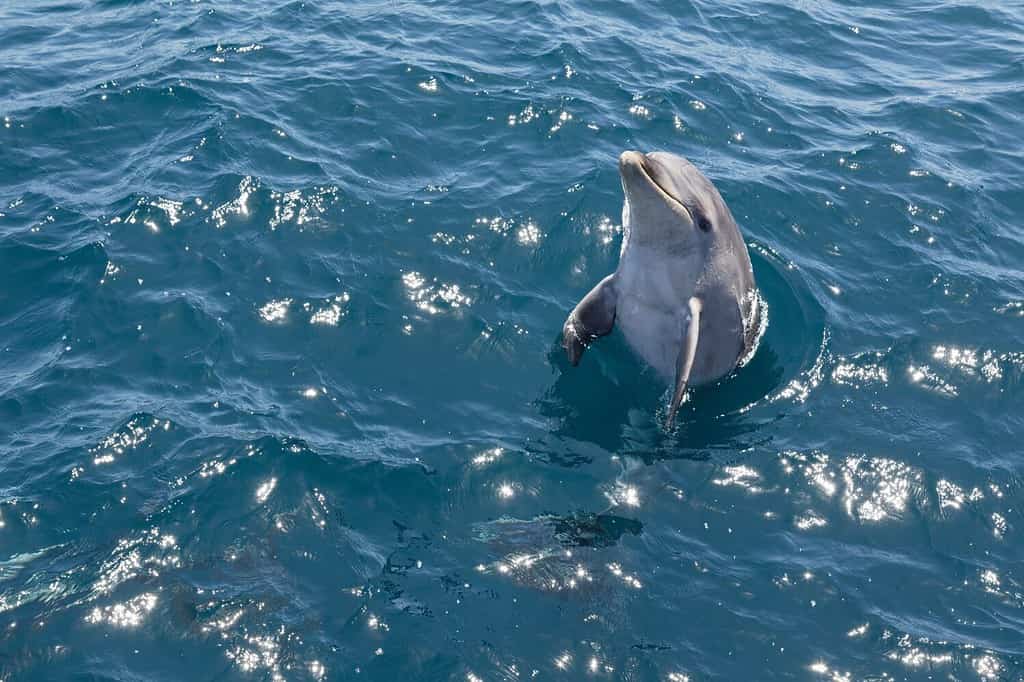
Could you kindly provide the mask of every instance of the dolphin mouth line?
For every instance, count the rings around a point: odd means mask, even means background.
[[[639,165],[642,172],[646,178],[660,193],[683,209],[694,225],[696,225],[696,221],[694,216],[689,207],[670,193],[662,186],[656,180],[648,168],[648,162],[646,154],[641,154],[642,161]]]

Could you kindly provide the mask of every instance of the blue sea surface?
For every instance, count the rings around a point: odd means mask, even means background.
[[[1024,680],[1024,8],[1017,2],[757,2],[560,0],[298,1],[7,0],[0,8],[0,680],[38,680],[983,680]],[[622,193],[615,160],[625,148],[685,154],[716,183],[747,239],[770,322],[754,359],[720,384],[693,389],[674,430],[665,429],[666,387],[635,358],[618,332],[596,343],[573,369],[558,344],[563,319],[581,297],[618,263]]]

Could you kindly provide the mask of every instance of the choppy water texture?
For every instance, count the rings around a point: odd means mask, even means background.
[[[15,2],[0,8],[0,669],[2,679],[477,680],[1021,679],[1024,674],[1024,233],[1023,229],[1024,10],[1019,3],[904,2],[862,8],[833,3],[531,1],[363,2]],[[747,237],[771,322],[756,358],[722,385],[695,390],[674,433],[664,431],[664,387],[638,365],[618,334],[603,340],[572,370],[556,345],[567,310],[617,262],[621,195],[615,160],[626,147],[687,154],[717,183]]]

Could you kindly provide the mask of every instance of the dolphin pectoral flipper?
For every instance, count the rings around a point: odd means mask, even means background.
[[[682,402],[694,363],[699,339],[700,320],[702,312],[702,304],[700,299],[696,297],[690,297],[688,304],[690,315],[683,341],[678,357],[675,390],[668,412],[667,424],[670,429],[674,422],[675,416]]]
[[[563,337],[562,344],[572,365],[577,365],[584,351],[594,340],[611,332],[613,328],[616,314],[617,294],[615,286],[615,275],[612,274],[603,279],[580,301],[568,317],[563,327]]]

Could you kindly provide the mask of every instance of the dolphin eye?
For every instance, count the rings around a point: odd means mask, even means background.
[[[687,206],[687,207],[697,227],[703,232],[710,232],[712,228],[712,223],[701,209],[694,205]]]

